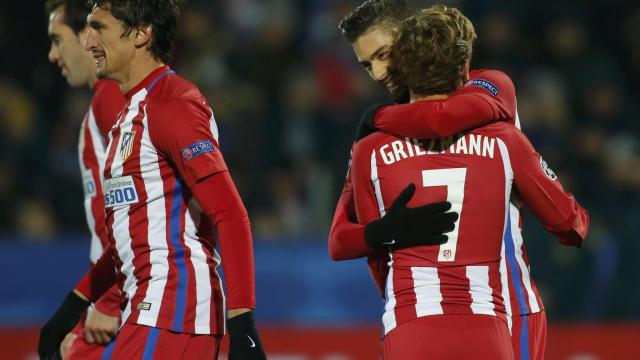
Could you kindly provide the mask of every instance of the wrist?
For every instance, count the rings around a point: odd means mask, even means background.
[[[232,318],[227,319],[227,327],[230,335],[238,334],[242,334],[246,333],[255,327],[255,322],[253,316],[253,311],[248,311],[236,316]]]
[[[384,248],[385,244],[383,243],[390,243],[392,240],[392,235],[387,229],[387,227],[383,219],[379,219],[370,223],[365,226],[364,233],[365,241],[371,248],[376,249]]]

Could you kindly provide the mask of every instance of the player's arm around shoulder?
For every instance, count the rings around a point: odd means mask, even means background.
[[[551,167],[535,149],[523,132],[509,124],[502,124],[499,144],[501,152],[509,158],[509,163],[513,172],[514,187],[518,192],[524,203],[542,223],[546,230],[558,238],[562,244],[580,247],[588,232],[589,224],[589,214],[578,202],[573,195],[564,189],[558,177]]]
[[[512,81],[506,73],[496,70],[475,70],[470,73],[469,80],[445,99],[437,100],[417,101],[413,103],[387,106],[381,108],[375,113],[374,126],[383,132],[423,139],[440,138],[454,135],[460,132],[497,121],[514,122],[516,111],[515,89]]]

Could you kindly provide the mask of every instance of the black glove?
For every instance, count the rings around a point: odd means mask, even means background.
[[[385,103],[378,103],[371,106],[366,110],[361,118],[360,122],[357,129],[355,141],[357,142],[363,138],[374,132],[379,131],[374,125],[374,121],[375,115],[378,109],[385,106],[394,104],[391,102],[387,102]]]
[[[416,191],[416,186],[412,182],[401,192],[381,219],[371,222],[365,226],[365,239],[371,248],[378,249],[387,246],[394,250],[408,247],[426,245],[440,245],[448,241],[448,237],[443,234],[453,230],[455,221],[460,217],[456,212],[446,212],[451,209],[451,202],[439,202],[412,208],[405,207]]]
[[[40,337],[38,345],[38,352],[41,360],[53,360],[62,359],[60,352],[60,346],[65,337],[76,325],[90,304],[90,302],[81,298],[72,291],[65,299],[53,316],[40,330]]]
[[[229,360],[266,360],[266,355],[255,325],[252,311],[250,311],[234,317],[227,320],[227,326],[230,337]]]

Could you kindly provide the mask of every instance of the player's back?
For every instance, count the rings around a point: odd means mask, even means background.
[[[452,202],[452,209],[460,214],[455,230],[448,234],[450,241],[440,246],[421,246],[394,251],[391,255],[391,268],[387,281],[387,304],[383,320],[386,332],[403,323],[420,316],[443,314],[484,314],[505,317],[503,278],[507,269],[502,269],[503,241],[511,183],[510,173],[505,170],[509,162],[501,153],[497,130],[513,126],[505,124],[493,124],[447,139],[425,140],[403,139],[383,133],[374,133],[357,144],[353,156],[353,181],[359,223],[367,223],[381,217],[391,201],[410,183],[416,184],[417,190],[408,207],[445,200]]]

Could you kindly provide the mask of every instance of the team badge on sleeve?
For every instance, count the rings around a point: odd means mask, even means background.
[[[211,141],[207,140],[208,141],[200,141],[192,144],[182,149],[181,151],[183,159],[188,161],[202,154],[214,152],[215,150],[214,146]]]
[[[135,136],[135,131],[127,131],[122,133],[121,141],[119,150],[122,162],[125,162],[127,158],[131,155],[133,149],[133,145]]]
[[[543,171],[547,177],[554,181],[557,180],[557,176],[554,171],[550,168],[549,168],[547,163],[541,156],[540,158],[540,164]]]
[[[493,96],[497,96],[499,93],[499,88],[489,81],[484,79],[474,79],[467,82],[465,86],[475,86],[480,87],[486,90],[492,94]]]

